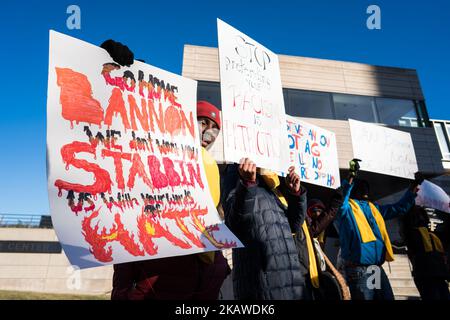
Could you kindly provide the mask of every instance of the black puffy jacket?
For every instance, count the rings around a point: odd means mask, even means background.
[[[299,195],[293,195],[288,192],[284,192],[288,202],[288,209],[283,205],[275,195],[267,187],[262,180],[258,178],[258,183],[247,187],[239,180],[236,188],[230,193],[225,204],[225,220],[227,225],[246,247],[233,250],[233,280],[234,294],[237,299],[280,300],[296,300],[304,298],[305,292],[305,268],[301,265],[297,248],[292,235],[293,232],[302,233],[301,226],[305,220],[306,210],[306,191],[303,187]]]

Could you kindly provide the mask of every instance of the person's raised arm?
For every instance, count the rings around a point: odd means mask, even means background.
[[[379,206],[380,212],[385,220],[392,219],[405,214],[414,206],[419,186],[424,180],[423,176],[420,172],[416,172],[414,181],[410,185],[407,191],[397,203],[393,204]]]
[[[245,225],[253,219],[254,208],[253,207],[253,202],[245,200],[254,193],[257,187],[256,174],[256,164],[246,157],[245,159],[241,159],[238,169],[239,176],[239,180],[235,189],[231,192],[229,197],[226,199],[224,208],[225,210],[225,221],[227,225],[233,232],[240,233],[241,230],[246,229]]]
[[[343,180],[342,187],[342,191],[343,197],[342,206],[344,207],[348,206],[348,204],[350,197],[351,191],[353,187],[353,181],[356,177],[359,171],[360,167],[359,162],[362,160],[354,158],[349,163],[349,175],[347,180]]]
[[[295,168],[296,167],[292,166],[288,169],[288,173],[285,179],[285,181],[288,192],[287,198],[288,202],[288,206],[287,215],[288,219],[292,232],[300,232],[302,224],[304,223],[306,217],[307,205],[307,193],[305,188],[301,185],[300,176],[295,172]]]

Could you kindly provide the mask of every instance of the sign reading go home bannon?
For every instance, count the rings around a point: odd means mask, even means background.
[[[196,117],[196,82],[137,61],[128,69],[113,63],[106,50],[59,33],[51,31],[47,113],[48,187],[52,219],[59,239],[71,263],[83,268],[107,264],[174,256],[241,246],[240,242],[221,221],[211,198],[203,166]]]

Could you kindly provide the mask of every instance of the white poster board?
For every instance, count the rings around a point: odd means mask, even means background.
[[[289,155],[290,166],[296,166],[296,171],[300,176],[301,181],[329,188],[335,189],[340,186],[340,179],[338,158],[336,140],[336,135],[330,131],[301,120],[297,118],[287,115],[287,127],[290,157]]]
[[[416,205],[427,207],[439,210],[445,212],[450,213],[450,197],[442,188],[435,184],[429,181],[424,180],[422,184],[419,186],[419,190],[415,199]]]
[[[249,157],[259,167],[281,172],[287,170],[288,163],[287,140],[285,130],[285,112],[278,58],[275,54],[246,35],[218,19],[218,34],[222,111],[225,161],[238,163],[241,158]]]
[[[240,242],[221,221],[211,198],[203,166],[196,117],[196,82],[137,61],[129,69],[113,63],[106,50],[51,30],[47,112],[48,190],[52,220],[59,240],[72,265],[84,268],[108,264],[175,256],[242,246]]]
[[[363,160],[360,164],[361,170],[394,176],[410,179],[414,179],[414,174],[418,169],[414,148],[411,137],[409,133],[384,127],[377,125],[349,119],[354,157]]]

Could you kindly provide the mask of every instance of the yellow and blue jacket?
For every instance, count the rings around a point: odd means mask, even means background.
[[[344,200],[335,221],[339,234],[341,250],[341,257],[346,261],[358,265],[381,265],[387,260],[393,260],[393,256],[392,249],[386,229],[384,221],[406,214],[412,208],[415,203],[416,194],[408,190],[398,202],[394,204],[381,206],[368,201],[350,199],[350,195],[353,185],[344,180],[342,185]]]

